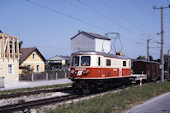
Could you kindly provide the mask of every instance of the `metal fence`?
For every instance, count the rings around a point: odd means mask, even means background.
[[[20,81],[31,81],[46,80],[55,80],[59,79],[68,78],[69,77],[69,73],[71,72],[68,71],[60,71],[53,73],[54,72],[48,73],[45,72],[41,73],[36,73],[28,74],[20,75],[19,78]]]

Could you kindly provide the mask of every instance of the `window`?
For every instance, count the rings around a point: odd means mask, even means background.
[[[36,71],[39,72],[40,70],[39,69],[39,65],[36,66]]]
[[[123,66],[126,66],[126,61],[123,61]]]
[[[106,66],[111,66],[111,60],[110,59],[106,59]]]
[[[79,56],[73,56],[72,61],[72,66],[79,66]]]
[[[10,53],[12,53],[12,41],[9,41],[9,43]]]
[[[100,61],[100,57],[98,57],[98,65],[99,67],[101,62]]]
[[[81,59],[81,66],[90,66],[90,62],[91,60],[90,56],[82,56]]]
[[[12,64],[8,64],[8,74],[12,74],[13,72],[13,65]]]
[[[32,58],[35,59],[35,54],[32,54]]]

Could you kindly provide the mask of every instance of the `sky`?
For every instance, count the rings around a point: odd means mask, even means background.
[[[119,44],[122,44],[122,50],[125,55],[132,58],[136,58],[139,56],[146,56],[147,52],[147,39],[151,39],[149,44],[151,48],[149,50],[154,59],[160,58],[160,46],[159,42],[161,41],[161,36],[157,34],[159,34],[161,30],[161,16],[160,9],[154,9],[151,7],[156,6],[157,8],[164,7],[168,7],[170,4],[170,0],[0,0],[1,9],[0,12],[0,30],[10,35],[18,37],[20,41],[24,41],[22,47],[37,47],[44,57],[48,59],[57,55],[71,55],[71,42],[70,38],[77,34],[79,30],[105,35],[105,33],[112,32],[116,32],[120,34],[120,41],[116,41],[117,50],[121,49],[120,48]],[[170,8],[163,9],[164,25],[164,53],[166,54],[170,46]],[[115,35],[108,35],[111,39],[115,39]]]

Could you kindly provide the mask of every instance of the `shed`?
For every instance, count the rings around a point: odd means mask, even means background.
[[[53,57],[49,59],[48,59],[46,63],[47,63],[46,66],[46,68],[52,70],[50,69],[54,70],[61,69],[68,70],[69,69],[70,61],[70,56],[67,56],[57,55]]]
[[[91,51],[102,52],[109,53],[110,51],[110,39],[107,37],[103,36],[99,34],[87,32],[83,31],[80,31],[80,32],[71,38],[71,52],[74,53],[72,52],[85,51]]]

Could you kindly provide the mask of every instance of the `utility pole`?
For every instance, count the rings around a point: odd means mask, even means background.
[[[170,4],[168,7],[164,7],[162,6],[158,8],[155,6],[153,6],[153,9],[161,9],[161,53],[160,58],[161,56],[160,60],[161,58],[161,63],[160,67],[161,71],[161,81],[163,84],[164,80],[164,57],[163,50],[164,40],[163,36],[164,32],[163,27],[163,9],[168,8],[170,8]]]
[[[147,61],[149,61],[149,39],[147,39]]]
[[[168,76],[169,78],[169,57],[170,49],[168,49],[168,53],[167,66]]]
[[[149,41],[153,39],[151,38],[149,39],[147,39],[147,61],[150,61],[149,56]]]

